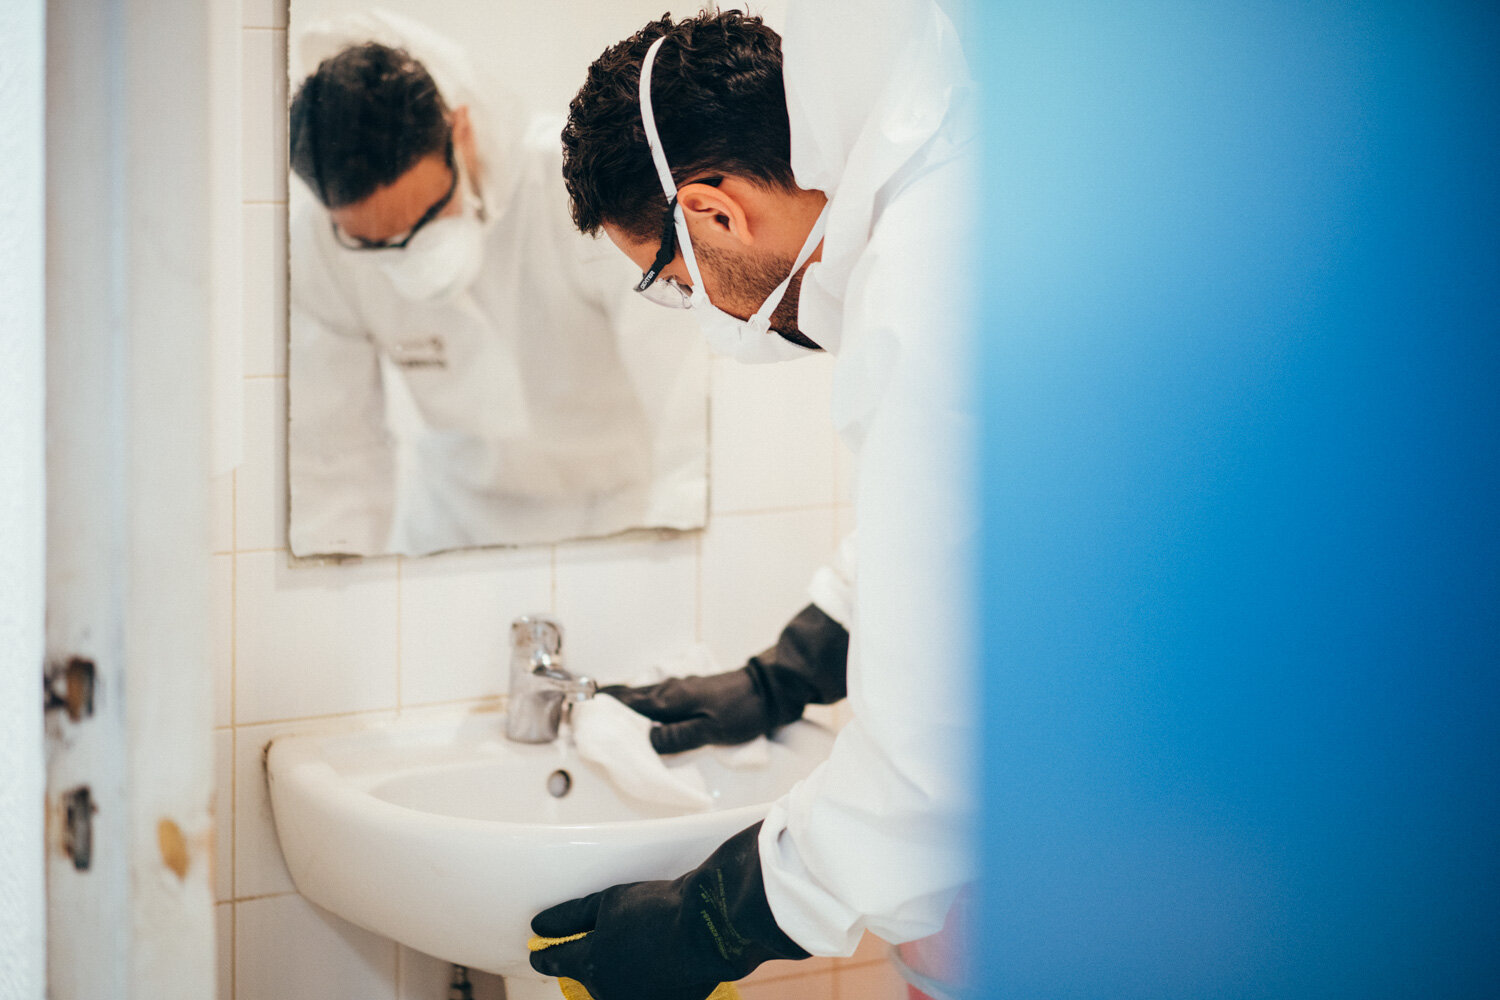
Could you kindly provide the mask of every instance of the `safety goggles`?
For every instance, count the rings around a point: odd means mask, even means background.
[[[661,271],[676,257],[675,213],[678,201],[674,196],[667,206],[659,249],[650,268],[644,273],[634,290],[652,303],[669,308],[684,309],[691,307],[691,289],[678,284],[672,277],[659,278]]]
[[[675,222],[677,199],[675,194],[668,203],[664,218],[662,235],[657,253],[649,270],[644,273],[634,290],[652,303],[670,308],[683,309],[691,308],[692,289],[670,277],[661,277],[661,272],[677,255],[677,238]],[[716,186],[722,183],[723,177],[709,177],[690,183],[701,183]]]

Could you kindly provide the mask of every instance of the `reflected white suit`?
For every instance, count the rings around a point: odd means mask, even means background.
[[[294,183],[290,238],[291,293],[289,385],[290,542],[293,553],[422,553],[476,544],[525,544],[604,535],[636,527],[692,528],[703,525],[706,508],[706,355],[690,317],[653,307],[631,291],[638,276],[607,242],[582,238],[572,226],[561,181],[560,119],[523,121],[512,104],[477,80],[460,48],[399,15],[368,12],[309,27],[297,43],[304,72],[351,44],[370,40],[405,49],[427,68],[449,108],[468,106],[481,165],[476,183],[485,208],[484,258],[476,279],[460,294],[437,301],[409,301],[397,293],[378,263],[380,256],[404,251],[350,251],[337,244],[326,211],[300,183]],[[391,426],[393,388],[409,399],[422,429],[399,448]]]
[[[784,71],[791,128],[792,164],[799,187],[823,190],[831,197],[822,258],[806,270],[799,305],[799,327],[836,357],[832,404],[834,423],[856,454],[857,568],[852,537],[835,565],[817,574],[810,592],[816,604],[850,628],[849,697],[853,714],[826,763],[771,809],[759,842],[768,900],[782,930],[814,955],[849,955],[866,928],[895,943],[940,931],[953,897],[972,876],[970,843],[976,741],[967,559],[975,541],[970,456],[974,419],[970,386],[966,215],[975,192],[968,74],[953,26],[934,4],[920,0],[881,4],[878,17],[854,0],[792,3],[783,35]]]

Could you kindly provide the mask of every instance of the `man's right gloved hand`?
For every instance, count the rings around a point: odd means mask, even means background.
[[[600,689],[660,724],[651,730],[652,746],[660,753],[676,753],[708,744],[736,744],[746,742],[800,718],[807,703],[828,704],[845,697],[848,645],[848,631],[814,605],[808,605],[786,626],[775,646],[754,657],[738,670],[702,677],[675,678],[640,688],[617,686]]]
[[[699,867],[674,880],[622,884],[558,904],[537,914],[530,925],[534,934],[547,938],[583,937],[531,953],[531,966],[543,975],[571,978],[581,983],[595,1000],[704,1000],[721,983],[741,979],[767,960],[801,960],[810,955],[778,927],[767,900],[757,843],[761,822],[729,838]]]

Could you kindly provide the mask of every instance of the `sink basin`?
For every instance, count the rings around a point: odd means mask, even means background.
[[[346,920],[441,959],[507,977],[507,997],[556,996],[556,988],[530,969],[526,948],[531,916],[549,905],[626,881],[676,877],[701,862],[721,841],[763,818],[771,803],[825,759],[834,739],[831,729],[806,720],[784,727],[771,742],[769,762],[759,767],[735,769],[726,748],[705,748],[666,759],[670,767],[698,766],[715,804],[699,813],[637,800],[610,780],[603,769],[581,760],[566,735],[552,744],[528,745],[505,740],[503,714],[486,713],[393,723],[355,732],[294,734],[277,738],[268,750],[267,771],[276,828],[293,882],[305,897]]]

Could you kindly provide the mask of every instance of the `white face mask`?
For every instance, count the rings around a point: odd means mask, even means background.
[[[460,168],[459,184],[464,193],[463,210],[457,215],[438,218],[420,229],[405,248],[380,251],[379,266],[399,295],[411,301],[434,301],[450,298],[467,289],[477,276],[483,260],[484,225],[482,219],[483,208],[469,193],[467,179]]]
[[[749,319],[742,320],[718,308],[710,300],[697,262],[681,205],[677,205],[674,214],[675,229],[692,285],[691,305],[711,349],[745,363],[769,363],[805,357],[816,351],[791,342],[772,331],[770,324],[772,315],[784,296],[793,276],[803,267],[821,240],[828,208],[826,202],[788,274]],[[640,77],[639,94],[643,122],[649,146],[666,198],[671,201],[677,197],[677,188],[662,150],[650,99],[650,80],[656,54],[665,39],[664,35],[653,42],[643,61]]]

